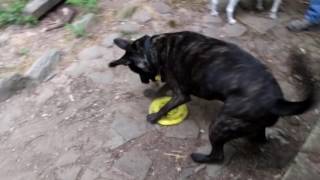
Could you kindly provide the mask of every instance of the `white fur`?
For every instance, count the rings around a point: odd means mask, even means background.
[[[239,1],[240,0],[229,0],[226,10],[228,22],[230,24],[234,24],[237,22],[234,17],[234,11]],[[273,0],[273,5],[270,11],[270,18],[275,19],[277,18],[277,13],[279,9],[282,0]],[[219,14],[217,10],[218,8],[219,0],[211,0],[211,14],[215,16],[216,16]],[[257,0],[257,4],[256,8],[260,10],[263,10],[263,0]]]

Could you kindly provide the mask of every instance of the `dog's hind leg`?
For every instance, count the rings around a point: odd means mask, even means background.
[[[278,121],[279,117],[280,116],[270,115],[272,116],[267,116],[263,118],[260,119],[260,122],[264,122],[264,124],[259,128],[257,127],[255,131],[255,132],[248,136],[248,140],[254,143],[261,144],[263,144],[267,142],[267,139],[266,128],[272,126]]]
[[[201,163],[218,163],[222,162],[224,158],[224,154],[223,149],[224,144],[234,139],[241,137],[246,136],[250,134],[250,130],[252,130],[252,124],[248,123],[248,122],[241,119],[235,118],[222,113],[218,118],[217,121],[211,124],[209,130],[209,137],[212,148],[211,153],[207,155],[204,154],[194,153],[191,154],[191,158],[196,162]]]

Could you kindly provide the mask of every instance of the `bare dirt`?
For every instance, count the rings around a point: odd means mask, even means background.
[[[319,110],[314,110],[301,116],[284,118],[279,121],[270,134],[270,142],[259,147],[241,139],[230,143],[226,149],[227,161],[221,165],[202,165],[194,163],[189,157],[190,153],[200,149],[208,150],[207,128],[221,107],[221,103],[204,101],[196,98],[188,104],[190,115],[183,124],[173,127],[164,127],[148,124],[145,120],[150,100],[143,96],[143,90],[149,87],[140,83],[138,77],[125,68],[109,69],[107,63],[120,56],[123,52],[115,47],[103,47],[102,41],[112,33],[118,33],[120,26],[134,20],[120,20],[115,17],[117,10],[132,4],[151,14],[152,20],[139,24],[139,31],[131,36],[185,30],[195,30],[209,35],[216,34],[218,38],[233,42],[252,53],[270,67],[280,84],[287,98],[293,100],[298,100],[299,89],[294,86],[287,67],[288,51],[292,46],[298,45],[306,50],[311,57],[310,64],[315,72],[315,77],[319,79],[320,37],[318,31],[295,33],[287,31],[285,26],[291,18],[302,17],[301,13],[296,14],[296,7],[302,13],[305,5],[298,2],[284,1],[279,17],[274,26],[264,33],[260,33],[241,21],[248,15],[256,17],[256,24],[265,17],[265,13],[238,11],[237,16],[240,25],[247,29],[243,35],[231,36],[227,33],[234,27],[225,24],[225,19],[210,16],[207,4],[202,1],[180,3],[176,1],[169,1],[169,13],[162,14],[151,4],[158,1],[146,1],[104,0],[99,5],[100,9],[97,14],[98,20],[93,30],[84,38],[75,38],[71,32],[64,28],[42,33],[46,23],[46,18],[36,27],[11,26],[5,29],[0,29],[0,34],[10,37],[5,46],[0,47],[0,77],[16,72],[23,73],[44,52],[50,49],[57,48],[63,50],[63,59],[56,69],[54,77],[36,87],[27,88],[0,105],[0,179],[69,179],[104,179],[108,180],[125,179],[171,180],[182,179],[212,180],[219,179],[257,179],[261,180],[280,179],[305,140],[319,116]],[[136,151],[143,153],[137,159],[151,160],[152,164],[144,163],[129,167],[117,163],[128,153]],[[97,55],[92,60],[80,57],[80,52],[94,45],[105,48],[106,53]],[[177,25],[173,28],[168,21],[174,21]],[[148,170],[142,176],[140,167]]]

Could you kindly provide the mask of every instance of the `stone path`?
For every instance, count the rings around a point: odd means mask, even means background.
[[[210,152],[208,140],[208,124],[217,114],[221,106],[220,102],[210,102],[195,98],[189,104],[190,116],[180,126],[164,127],[149,124],[145,120],[150,100],[143,96],[143,91],[151,86],[144,86],[135,74],[123,67],[112,69],[108,68],[108,63],[124,53],[112,44],[112,40],[116,37],[136,38],[142,35],[171,31],[192,30],[233,42],[257,56],[272,69],[288,99],[298,99],[297,90],[288,76],[286,61],[289,47],[298,43],[310,53],[318,78],[320,73],[317,58],[320,57],[318,44],[320,40],[316,33],[308,33],[294,34],[287,31],[284,26],[289,15],[283,12],[276,23],[264,17],[240,12],[237,16],[240,23],[233,26],[226,24],[223,18],[210,16],[206,5],[183,3],[163,3],[166,1],[131,1],[127,4],[125,0],[113,1],[105,0],[99,5],[105,10],[98,14],[98,20],[85,39],[76,39],[66,34],[66,30],[62,29],[38,35],[37,42],[44,41],[29,47],[34,51],[27,56],[40,58],[45,49],[59,49],[62,53],[60,62],[52,71],[52,76],[36,86],[32,86],[18,92],[8,100],[0,103],[0,179],[17,180],[27,179],[106,180],[133,180],[137,179],[156,180],[180,180],[251,179],[294,179],[290,173],[304,171],[300,166],[310,165],[308,157],[317,168],[317,153],[299,153],[296,159],[299,164],[286,171],[302,146],[302,150],[316,149],[315,136],[311,136],[304,146],[304,141],[311,131],[319,117],[319,111],[315,110],[302,116],[282,119],[275,127],[269,130],[270,143],[262,146],[255,146],[241,139],[228,144],[225,149],[226,161],[221,165],[195,164],[189,157],[190,152]],[[32,33],[41,31],[41,24],[39,28],[19,30],[19,33],[9,28],[3,33],[9,36],[14,34],[14,38],[1,40],[0,62],[7,71],[8,65],[16,68],[20,61],[25,61],[27,57],[21,57],[16,63],[8,63],[2,57],[16,57],[7,50],[20,43],[20,47],[27,46],[34,36]],[[17,43],[21,32],[30,32],[24,41]],[[8,72],[0,70],[1,75],[6,77]],[[314,128],[313,133],[319,133],[318,128]],[[319,174],[319,168],[312,171]],[[25,72],[23,67],[18,72]]]

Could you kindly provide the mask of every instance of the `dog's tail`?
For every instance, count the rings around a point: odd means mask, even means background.
[[[301,82],[301,92],[303,97],[304,95],[304,99],[303,101],[295,102],[290,102],[284,99],[278,100],[278,101],[271,111],[275,114],[281,116],[296,115],[301,114],[312,108],[315,103],[315,82],[313,81],[312,74],[310,69],[307,65],[308,62],[306,61],[309,59],[307,55],[306,54],[305,50],[296,48],[293,48],[290,53],[290,64],[289,62],[292,73],[293,74],[295,78],[300,80]]]

